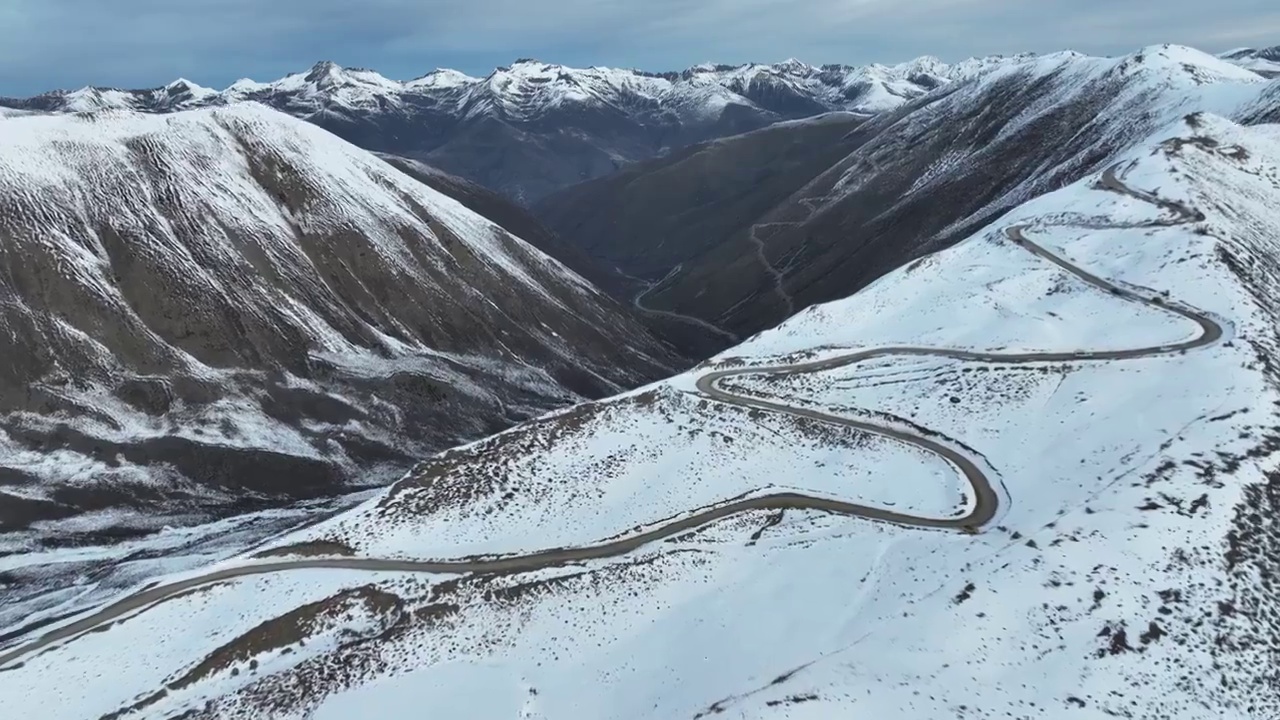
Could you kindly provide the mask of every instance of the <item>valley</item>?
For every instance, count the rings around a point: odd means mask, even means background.
[[[1023,202],[1105,168],[1119,151],[1196,109],[1247,122],[1274,101],[1258,100],[1274,82],[1221,58],[1180,46],[1153,46],[1117,57],[1094,57],[1072,52],[1005,59],[965,82],[953,83],[868,119],[824,115],[692,148],[685,155],[638,164],[617,174],[567,188],[536,203],[533,209],[567,241],[626,275],[665,282],[645,299],[650,308],[694,316],[741,337],[772,327],[806,306],[846,297],[890,271],[957,242]]]

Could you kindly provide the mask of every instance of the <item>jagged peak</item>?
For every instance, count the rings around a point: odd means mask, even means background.
[[[189,93],[193,96],[203,96],[217,93],[217,91],[200,85],[181,77],[164,86],[163,90],[171,94]]]
[[[305,79],[309,82],[319,82],[325,79],[334,77],[342,72],[343,68],[334,62],[326,60],[322,60],[314,64],[305,75]]]
[[[791,57],[773,65],[774,68],[783,70],[794,71],[803,71],[814,70],[813,66],[793,57]]]

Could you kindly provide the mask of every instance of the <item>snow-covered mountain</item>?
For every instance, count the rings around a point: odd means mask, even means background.
[[[1247,123],[1275,121],[1280,115],[1280,82],[1191,48],[1161,44],[1119,57],[1094,57],[1072,52],[1014,58],[867,120],[835,143],[803,124],[715,142],[636,167],[622,182],[605,178],[563,190],[534,207],[568,243],[586,249],[605,265],[658,285],[643,297],[648,308],[696,317],[742,337],[771,326],[808,305],[844,297],[915,258],[957,242],[1019,204],[1099,170],[1167,123],[1194,112],[1212,112]],[[785,147],[789,137],[795,157],[811,150],[816,162],[830,151],[825,167],[787,178],[746,161],[767,145]],[[708,197],[699,188],[735,187],[752,170],[761,174],[739,197],[758,197],[755,187],[770,188],[772,204],[723,203],[708,206],[714,217],[698,215]],[[667,224],[697,223],[702,231],[692,238]],[[613,218],[634,220],[630,227],[612,232]]]
[[[1273,77],[1280,76],[1280,45],[1267,48],[1258,49],[1252,48],[1241,48],[1221,53],[1219,57],[1246,68],[1266,77]]]
[[[0,527],[7,552],[39,540],[189,522],[195,516],[390,482],[424,455],[573,401],[606,395],[667,373],[677,360],[620,305],[501,226],[370,154],[316,127],[255,103],[153,116],[118,110],[0,118],[0,339]]]
[[[1002,58],[975,59],[951,65],[926,57],[894,66],[811,66],[794,60],[772,65],[702,65],[680,72],[657,73],[598,67],[579,69],[524,58],[481,79],[442,69],[406,82],[391,80],[373,71],[320,62],[309,70],[266,83],[242,80],[219,92],[182,79],[160,88],[141,90],[94,88],[52,92],[26,99],[0,98],[0,106],[59,112],[76,112],[107,108],[156,113],[255,100],[315,123],[365,148],[419,159],[523,201],[532,201],[560,187],[611,172],[619,166],[695,142],[758,128],[779,120],[838,110],[869,114],[889,109],[952,80],[968,77],[1006,61]]]
[[[899,718],[1102,717],[1254,719],[1280,714],[1275,671],[1280,492],[1277,341],[1280,301],[1280,128],[1191,113],[1153,123],[1109,164],[976,227],[963,241],[888,274],[850,298],[814,306],[687,373],[611,399],[581,405],[439,455],[358,507],[229,560],[157,581],[136,579],[137,593],[82,617],[62,617],[81,602],[64,598],[29,619],[49,622],[0,648],[0,692],[10,716],[49,718],[417,718],[423,713],[472,718]],[[999,127],[1016,136],[1026,123]]]

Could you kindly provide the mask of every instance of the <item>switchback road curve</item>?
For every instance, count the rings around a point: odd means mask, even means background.
[[[919,516],[861,504],[794,493],[781,493],[738,499],[698,511],[637,534],[588,546],[552,549],[521,555],[425,561],[348,557],[301,558],[225,568],[194,577],[152,587],[130,594],[76,621],[51,630],[0,655],[0,670],[39,650],[103,626],[191,589],[229,579],[307,568],[323,568],[397,572],[511,574],[625,554],[647,544],[743,511],[762,509],[815,509],[910,527],[975,531],[994,517],[1000,501],[988,477],[975,462],[955,448],[904,427],[839,416],[731,392],[719,384],[729,377],[752,375],[789,375],[818,372],[887,356],[925,356],[1001,364],[1049,363],[1072,361],[1110,361],[1173,354],[1213,344],[1224,332],[1215,320],[1191,308],[1175,304],[1156,293],[1132,290],[1095,276],[1026,238],[1027,225],[1014,225],[1003,231],[1009,240],[1093,286],[1124,299],[1161,309],[1192,321],[1200,327],[1199,336],[1180,342],[1126,350],[1034,353],[997,353],[911,346],[882,347],[804,363],[716,370],[699,377],[696,389],[715,401],[840,425],[898,440],[935,454],[955,466],[971,486],[975,499],[966,515],[944,518]],[[1117,177],[1114,165],[1101,175],[1099,187],[1154,204],[1173,216],[1140,224],[1096,226],[1101,227],[1165,226],[1200,221],[1204,216],[1186,206],[1128,187]]]

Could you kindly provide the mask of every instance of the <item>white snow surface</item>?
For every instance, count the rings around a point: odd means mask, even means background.
[[[601,540],[761,488],[790,488],[942,515],[964,504],[944,466],[888,441],[858,442],[808,432],[788,418],[745,415],[690,396],[697,375],[718,366],[760,365],[891,344],[1010,350],[1112,349],[1183,340],[1193,331],[1182,321],[1084,285],[1000,237],[1005,225],[1026,222],[1033,240],[1106,279],[1157,290],[1219,318],[1229,333],[1216,345],[1158,358],[1013,367],[909,357],[776,380],[736,377],[728,387],[855,416],[880,411],[936,431],[986,464],[1004,499],[999,518],[979,535],[903,528],[811,511],[749,512],[612,559],[488,580],[307,570],[238,581],[162,605],[0,672],[0,694],[16,717],[93,718],[146,698],[261,621],[366,582],[401,599],[395,613],[356,603],[311,629],[315,642],[239,655],[233,666],[149,701],[128,717],[167,717],[201,705],[211,717],[417,718],[428,708],[442,716],[605,719],[890,717],[910,719],[1013,717],[1272,718],[1280,700],[1252,683],[1267,668],[1271,635],[1250,635],[1273,605],[1245,560],[1223,560],[1241,508],[1276,466],[1267,449],[1280,396],[1264,362],[1275,349],[1280,213],[1280,127],[1245,128],[1206,114],[1195,128],[1177,120],[1124,158],[1124,182],[1193,205],[1207,216],[1195,226],[1090,230],[1057,225],[1080,214],[1117,224],[1159,217],[1159,208],[1078,182],[1037,200],[930,260],[896,270],[852,298],[812,309],[682,375],[597,404],[583,405],[444,454],[350,512],[277,540],[280,547],[316,540],[343,543],[358,555],[430,558],[534,549]],[[1162,144],[1168,137],[1213,137],[1217,146]]]

